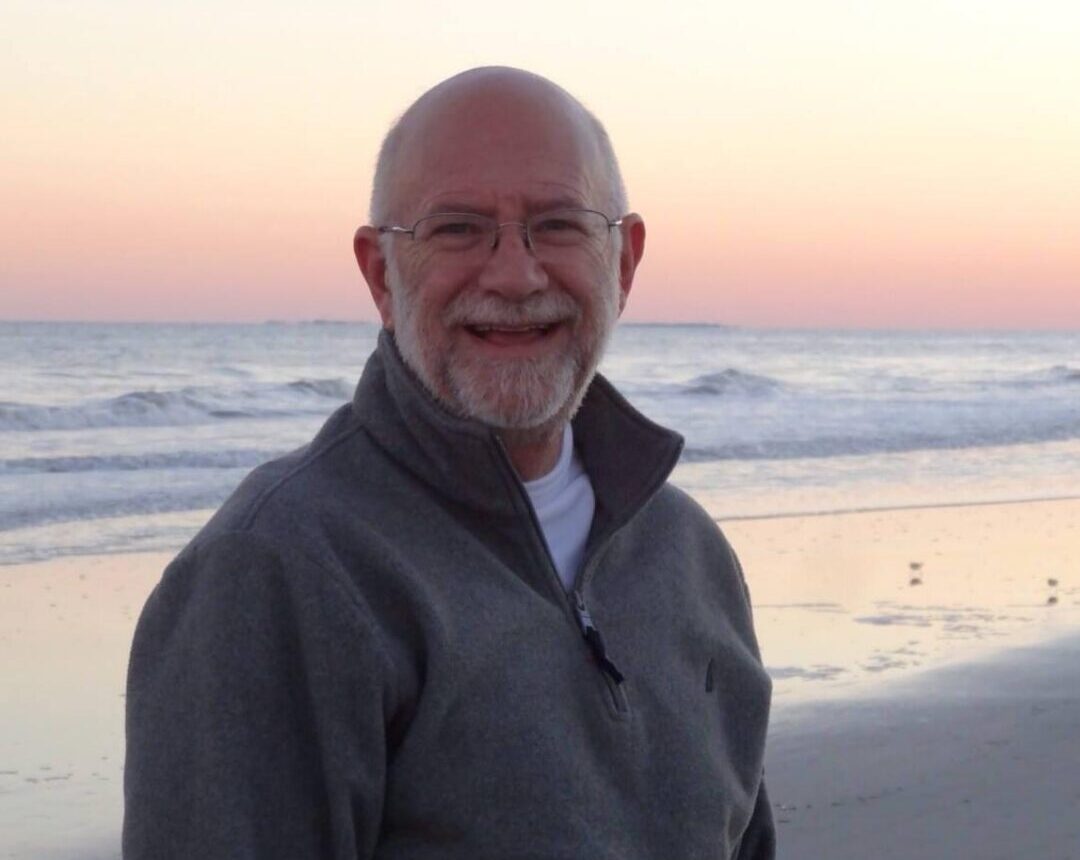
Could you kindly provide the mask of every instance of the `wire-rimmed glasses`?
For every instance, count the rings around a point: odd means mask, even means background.
[[[536,214],[523,221],[500,222],[493,218],[475,213],[448,212],[431,214],[417,220],[411,228],[398,225],[381,226],[376,229],[382,234],[403,234],[440,252],[462,253],[484,249],[491,250],[496,247],[502,227],[515,226],[521,230],[526,246],[537,256],[568,251],[587,250],[598,250],[606,244],[611,228],[622,225],[622,217],[614,219],[596,210],[572,208],[565,208]]]

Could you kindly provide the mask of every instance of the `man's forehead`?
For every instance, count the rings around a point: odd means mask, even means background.
[[[469,125],[479,134],[489,134],[499,127],[498,119],[506,119],[504,126],[525,123],[538,129],[584,130],[586,113],[581,104],[562,88],[539,76],[516,69],[486,68],[471,70],[453,77],[434,87],[419,98],[402,117],[402,130],[409,139],[423,138],[432,132],[449,131],[461,124]]]
[[[506,192],[541,198],[579,200],[595,191],[596,176],[602,173],[600,151],[596,130],[584,109],[562,90],[542,79],[525,73],[469,76],[451,80],[426,94],[402,119],[395,161],[395,196],[405,205],[418,203],[420,198]]]

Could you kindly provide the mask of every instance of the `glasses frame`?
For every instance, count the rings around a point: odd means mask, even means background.
[[[524,221],[510,221],[500,222],[493,218],[478,213],[458,212],[435,212],[417,219],[410,228],[400,225],[384,225],[376,227],[378,234],[407,235],[416,242],[416,230],[421,223],[432,218],[452,216],[462,216],[474,219],[482,219],[491,225],[491,239],[487,250],[493,250],[497,247],[502,228],[509,226],[516,226],[520,228],[527,249],[535,253],[535,246],[529,225],[552,215],[560,213],[585,213],[598,215],[604,219],[610,235],[611,228],[621,226],[626,216],[612,218],[605,213],[598,210],[579,207],[566,207],[545,211],[529,217]]]

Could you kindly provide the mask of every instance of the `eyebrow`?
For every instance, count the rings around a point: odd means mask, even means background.
[[[490,207],[459,201],[450,200],[440,202],[435,206],[426,211],[422,217],[426,217],[437,214],[454,213],[476,214],[492,217]],[[536,214],[562,209],[588,208],[579,199],[568,197],[559,197],[542,199],[527,207],[527,217]]]
[[[449,201],[444,201],[425,210],[422,217],[427,217],[432,215],[448,213],[462,213],[484,215],[488,214],[484,207],[461,202]]]
[[[541,200],[532,211],[538,213],[561,209],[588,208],[580,199],[572,197],[558,197]]]

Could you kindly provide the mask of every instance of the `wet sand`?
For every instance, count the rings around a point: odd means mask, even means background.
[[[766,771],[778,829],[780,859],[891,860],[1016,860],[1022,858],[1077,860],[1080,850],[1080,635],[1011,650],[969,663],[947,666],[853,699],[806,703],[778,710],[771,729]]]
[[[753,595],[763,654],[777,684],[767,771],[781,835],[781,857],[1080,857],[1074,813],[1080,802],[1080,638],[1080,502],[1058,501],[738,521],[724,525],[743,562]],[[117,857],[122,804],[123,698],[128,646],[138,612],[169,556],[133,554],[62,559],[44,563],[0,567],[0,846],[0,858],[83,860]]]
[[[778,704],[855,694],[865,686],[896,680],[943,664],[972,660],[1001,649],[1055,638],[1080,630],[1080,500],[1053,501],[905,509],[729,522],[721,524],[742,560],[751,592],[763,658],[774,679],[774,699]]]
[[[33,858],[37,860],[92,860],[119,857],[119,829],[122,811],[123,721],[127,655],[137,614],[168,559],[167,555],[118,555],[60,559],[43,563],[0,567],[0,770],[0,858]]]
[[[764,658],[775,680],[766,771],[779,832],[780,860],[921,858],[925,860],[1014,860],[1021,857],[1080,859],[1080,547],[1080,501],[1049,501],[872,512],[730,523],[724,528],[741,555],[754,597],[756,621]]]

